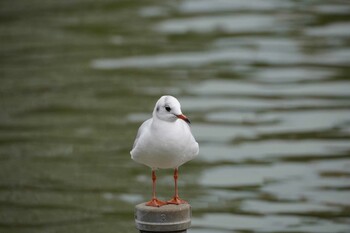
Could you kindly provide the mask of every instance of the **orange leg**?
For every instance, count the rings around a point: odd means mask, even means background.
[[[166,202],[161,201],[156,198],[156,179],[155,170],[152,170],[152,181],[153,187],[152,192],[153,190],[152,195],[152,199],[148,202],[145,204],[148,206],[159,207],[167,204],[166,203]]]
[[[182,204],[186,204],[187,202],[181,199],[180,198],[178,194],[178,188],[177,184],[178,174],[178,168],[175,168],[174,173],[175,190],[175,194],[173,198],[170,200],[166,202],[169,204],[175,204],[177,205]]]

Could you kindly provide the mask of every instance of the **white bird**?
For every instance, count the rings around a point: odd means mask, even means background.
[[[143,122],[139,129],[132,149],[130,153],[133,160],[148,166],[152,169],[152,176],[153,192],[152,199],[145,205],[158,207],[167,204],[182,204],[187,202],[181,199],[178,194],[177,180],[178,178],[178,167],[196,157],[199,152],[199,146],[191,132],[189,119],[182,113],[179,101],[174,96],[162,96],[157,102],[153,111],[153,117]],[[156,176],[155,172],[158,168],[163,169],[171,168],[174,169],[175,195],[170,201],[165,202],[161,201],[156,198]]]

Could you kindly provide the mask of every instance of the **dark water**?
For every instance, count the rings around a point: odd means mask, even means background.
[[[346,1],[211,0],[155,1],[81,1],[27,1],[7,0],[0,3],[0,232],[136,232],[133,221],[133,206],[150,198],[151,184],[149,169],[132,161],[129,152],[140,123],[149,117],[156,100],[163,94],[174,94],[182,103],[183,112],[191,118],[193,131],[200,145],[200,157],[180,168],[180,194],[193,206],[193,226],[190,233],[264,232],[341,233],[350,232],[350,4]],[[159,173],[158,196],[167,200],[172,194],[172,171],[162,169]]]

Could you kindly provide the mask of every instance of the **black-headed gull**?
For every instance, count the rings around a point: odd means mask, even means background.
[[[162,96],[156,103],[153,113],[153,117],[143,122],[139,129],[132,149],[130,153],[133,160],[148,166],[152,169],[153,193],[152,199],[145,205],[158,207],[167,204],[182,204],[187,202],[179,198],[177,185],[178,173],[178,167],[196,157],[199,152],[199,148],[198,144],[193,136],[189,125],[190,121],[182,112],[180,103],[174,96]],[[156,184],[156,177],[155,170],[159,168],[164,169],[170,168],[174,169],[175,195],[170,201],[164,202],[157,199],[155,190]]]

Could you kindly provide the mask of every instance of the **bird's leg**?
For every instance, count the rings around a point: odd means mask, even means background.
[[[178,174],[178,168],[175,168],[174,173],[175,190],[175,194],[173,198],[170,200],[166,202],[169,204],[175,204],[177,205],[182,204],[186,204],[187,202],[181,199],[180,198],[178,194],[178,188],[177,184]]]
[[[156,176],[155,171],[156,170],[152,169],[152,182],[153,186],[152,191],[152,199],[148,202],[145,204],[148,206],[159,207],[163,205],[166,205],[166,202],[161,201],[156,198]]]

